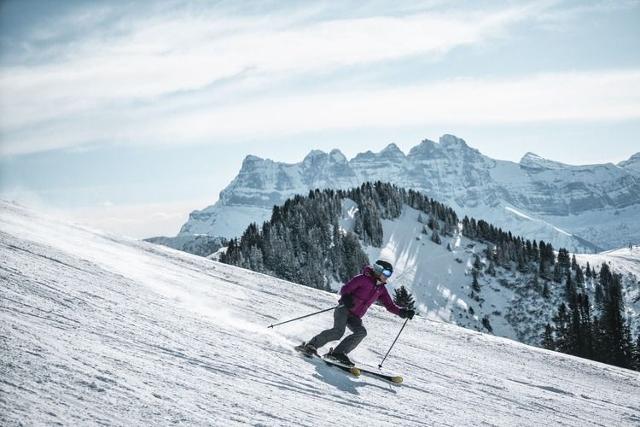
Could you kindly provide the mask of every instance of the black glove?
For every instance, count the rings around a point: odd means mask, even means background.
[[[411,319],[414,317],[415,313],[415,311],[411,309],[401,308],[399,314],[401,318],[406,318]]]
[[[345,294],[347,295],[343,295],[339,301],[339,303],[349,309],[353,308],[355,304],[353,300],[353,295],[349,294]]]

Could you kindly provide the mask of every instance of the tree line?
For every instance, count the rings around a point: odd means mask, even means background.
[[[629,369],[640,370],[640,335],[634,343],[630,329],[630,323],[624,316],[624,302],[622,296],[622,277],[612,272],[608,264],[603,263],[597,274],[587,266],[585,275],[580,265],[573,263],[569,269],[563,265],[565,296],[566,301],[560,302],[552,323],[548,323],[545,327],[542,344],[545,348]],[[594,302],[592,303],[585,289],[585,276],[588,284],[595,284]]]
[[[379,182],[368,182],[349,190],[318,189],[310,191],[307,196],[295,196],[280,206],[274,206],[270,220],[263,223],[261,227],[254,223],[250,224],[239,239],[231,239],[220,260],[225,263],[246,268],[319,289],[329,289],[332,281],[344,282],[361,271],[362,267],[370,263],[359,242],[379,248],[383,242],[382,220],[398,218],[402,212],[403,205],[408,205],[426,214],[452,229],[457,225],[458,217],[452,209],[414,190],[406,190],[391,184]],[[357,206],[354,221],[353,232],[342,229],[339,222],[342,216],[342,202],[347,199],[353,200]]]
[[[557,256],[552,245],[543,241],[527,240],[492,225],[483,220],[465,217],[462,221],[464,235],[472,239],[490,243],[485,255],[489,262],[486,272],[495,276],[495,266],[510,270],[515,269],[522,273],[528,273],[533,276],[532,285],[538,288],[544,298],[550,298],[550,285],[564,285],[562,301],[559,305],[551,323],[546,324],[542,333],[541,345],[548,349],[630,369],[640,370],[640,335],[633,341],[629,320],[624,318],[624,302],[622,296],[622,277],[612,272],[608,264],[602,264],[599,273],[588,263],[583,269],[565,248],[558,249]],[[477,256],[473,269],[472,298],[480,292],[477,276],[480,268]],[[586,284],[594,285],[593,302],[589,297]]]

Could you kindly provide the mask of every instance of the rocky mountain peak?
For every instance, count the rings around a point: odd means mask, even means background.
[[[256,165],[257,164],[264,162],[264,159],[254,155],[247,155],[243,161],[241,167],[241,171],[244,170],[253,169]]]
[[[570,166],[568,165],[554,161],[546,159],[536,154],[531,152],[527,152],[522,158],[519,163],[522,168],[534,170],[553,170],[564,169]]]
[[[619,163],[618,162],[618,166],[626,169],[636,173],[640,173],[640,152],[633,154],[628,160],[626,160]]]
[[[453,147],[458,148],[469,148],[465,141],[462,139],[450,134],[445,134],[439,138],[440,145],[444,148],[449,148]]]
[[[437,143],[429,139],[425,139],[418,145],[412,148],[409,153],[407,157],[418,157],[427,158],[431,156],[438,151]]]
[[[313,168],[338,165],[344,165],[348,163],[348,161],[344,154],[338,149],[334,149],[327,153],[321,150],[312,150],[306,155],[301,164],[303,168]]]
[[[343,164],[343,163],[347,163],[348,161],[344,154],[338,149],[332,149],[329,155],[329,159],[331,162]]]
[[[402,151],[395,143],[391,143],[380,152],[380,156],[381,155],[385,157],[396,158],[403,158],[406,156],[405,155]]]
[[[320,150],[311,150],[303,160],[302,164],[307,167],[319,164],[325,162],[328,158],[328,154]]]

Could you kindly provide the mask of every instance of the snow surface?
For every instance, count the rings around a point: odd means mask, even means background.
[[[269,330],[265,327],[273,322],[332,306],[337,296],[159,246],[102,233],[65,223],[2,201],[0,211],[0,425],[149,425],[160,424],[211,425],[455,425],[638,425],[640,421],[640,381],[638,373],[528,346],[418,317],[409,323],[385,364],[387,371],[404,374],[405,382],[400,387],[369,377],[353,378],[323,364],[303,359],[291,347],[332,323],[329,313]],[[373,307],[364,319],[370,335],[352,355],[361,362],[376,366],[403,323],[380,307]]]
[[[576,256],[577,260],[583,263],[589,262],[591,266],[598,268],[602,263],[606,262],[611,264],[614,266],[615,272],[625,275],[629,275],[630,274],[640,278],[640,245],[633,245],[632,248],[627,247],[619,249],[602,252],[598,254],[577,254]]]

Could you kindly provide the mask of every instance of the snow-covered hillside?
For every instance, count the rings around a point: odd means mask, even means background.
[[[482,425],[638,425],[640,421],[640,381],[637,373],[531,347],[423,318],[411,320],[384,367],[405,376],[405,384],[394,386],[373,378],[352,378],[332,368],[303,359],[291,347],[331,323],[328,313],[272,330],[265,327],[274,321],[331,306],[337,301],[333,295],[155,245],[107,235],[45,217],[12,204],[0,205],[0,425],[69,424],[149,425],[154,424],[219,425]],[[381,359],[400,327],[401,320],[374,306],[364,321],[370,334],[352,357],[373,366]]]
[[[593,266],[598,266],[605,262],[610,263],[614,268],[617,273],[625,275],[632,275],[640,279],[640,245],[634,245],[631,247],[627,247],[619,249],[607,251],[596,254],[576,254],[577,260],[585,264],[588,262]]]
[[[544,279],[539,278],[536,284],[533,273],[521,273],[514,268],[509,270],[496,265],[494,276],[485,273],[489,262],[484,254],[488,245],[465,237],[457,230],[453,236],[441,236],[442,244],[436,244],[431,239],[431,231],[424,233],[427,215],[409,207],[405,206],[400,217],[394,220],[383,220],[384,239],[380,248],[369,246],[365,247],[370,260],[381,258],[391,261],[396,267],[391,287],[398,288],[403,285],[412,293],[422,313],[429,318],[454,324],[482,332],[490,331],[497,336],[509,338],[533,345],[540,345],[545,324],[551,323],[559,304],[566,301],[564,284],[547,281],[549,295],[546,299],[543,295]],[[609,262],[613,271],[623,275],[623,296],[626,306],[626,313],[631,323],[634,336],[640,332],[640,248],[636,248],[632,254],[628,249],[592,255],[579,255],[578,259],[586,266],[587,259],[598,270],[603,261]],[[355,202],[346,199],[343,203],[343,218],[340,225],[347,230],[353,230],[353,223],[350,219],[358,208]],[[480,291],[472,294],[472,267],[477,254],[482,266],[478,280]],[[589,278],[586,291],[593,297],[593,282]]]
[[[471,298],[471,268],[476,254],[483,258],[482,254],[486,246],[470,240],[457,233],[452,238],[442,237],[443,243],[437,244],[431,241],[430,234],[424,234],[425,224],[416,220],[422,216],[417,210],[406,207],[398,220],[383,220],[384,240],[381,248],[367,247],[369,258],[373,260],[380,258],[390,260],[396,268],[392,287],[405,286],[414,296],[421,312],[431,319],[448,322],[480,331],[488,331],[482,324],[482,319],[486,316],[490,319],[494,334],[499,336],[518,339],[518,325],[507,322],[503,316],[516,300],[513,290],[501,285],[497,278],[487,277],[480,278],[484,292],[482,292],[483,302],[476,301]],[[490,315],[494,312],[500,312],[500,315]]]

